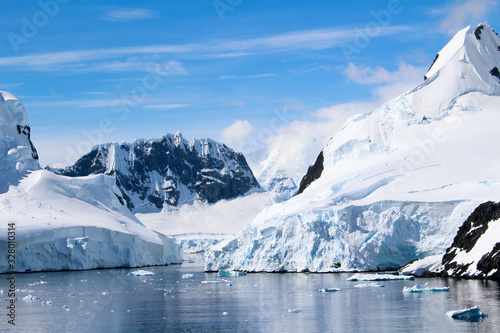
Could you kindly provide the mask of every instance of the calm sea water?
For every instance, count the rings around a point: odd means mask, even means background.
[[[350,274],[251,274],[241,277],[230,277],[218,284],[202,284],[201,281],[221,281],[215,274],[205,274],[199,261],[178,265],[143,268],[155,272],[154,276],[135,277],[126,275],[136,269],[118,269],[72,272],[17,274],[18,300],[16,304],[16,329],[7,324],[7,307],[2,305],[0,331],[29,332],[208,332],[216,331],[231,332],[500,332],[500,287],[498,282],[475,281],[444,279],[417,279],[413,281],[384,281],[385,288],[354,288],[359,282],[346,282]],[[447,311],[470,307],[477,305],[490,317],[474,322],[454,320],[445,316]],[[412,294],[402,294],[403,286],[412,286],[417,283],[427,283],[433,287],[450,286],[451,292]],[[328,293],[318,292],[322,288],[342,288],[340,292]],[[6,298],[7,283],[1,282],[2,299]],[[41,298],[29,301],[20,299],[29,294]],[[183,279],[182,274],[193,273],[193,278]],[[293,314],[288,310],[299,310]]]

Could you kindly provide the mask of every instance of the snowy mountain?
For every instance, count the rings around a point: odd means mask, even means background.
[[[51,170],[60,174],[73,177],[100,174],[105,174],[114,177],[130,209],[137,213],[157,212],[164,208],[170,209],[199,200],[209,203],[214,203],[220,200],[233,198],[260,189],[259,185],[242,154],[236,152],[224,145],[208,139],[186,141],[179,132],[175,134],[167,134],[159,139],[137,140],[132,143],[109,143],[94,147],[90,152],[79,159],[74,165],[62,170]]]
[[[276,195],[275,202],[280,202],[288,199],[297,193],[297,186],[293,179],[287,175],[286,166],[282,166],[279,162],[279,154],[271,154],[266,160],[262,161],[258,167],[257,176],[259,183],[263,186],[266,191],[274,193]]]
[[[390,269],[396,269],[415,259],[444,252],[451,243],[459,227],[481,202],[500,199],[500,72],[500,37],[485,23],[474,29],[464,28],[442,50],[421,84],[369,113],[353,116],[325,147],[301,188],[303,192],[287,201],[266,208],[243,231],[213,247],[206,257],[206,270],[231,269],[249,271],[311,271],[315,272]]]
[[[4,223],[0,227],[0,248],[8,249],[9,238],[15,238],[15,264],[12,268],[7,255],[0,257],[0,273],[34,271],[69,270],[120,267],[134,267],[148,265],[158,265],[180,262],[178,246],[172,239],[148,229],[128,210],[124,203],[121,192],[116,186],[112,177],[101,175],[77,178],[72,178],[56,175],[39,167],[35,148],[30,140],[30,129],[25,109],[21,102],[8,93],[0,92],[0,177],[3,186],[0,192],[0,210]]]

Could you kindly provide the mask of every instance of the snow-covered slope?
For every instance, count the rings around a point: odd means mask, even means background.
[[[180,133],[166,135],[158,139],[138,140],[132,143],[109,143],[96,146],[87,154],[79,159],[74,165],[63,170],[52,170],[58,173],[69,176],[85,176],[95,174],[104,174],[112,176],[116,179],[116,183],[122,192],[129,208],[136,213],[159,212],[162,208],[175,209],[184,204],[192,203],[196,200],[201,200],[208,203],[214,203],[223,199],[229,199],[261,189],[248,165],[245,158],[241,153],[237,153],[230,148],[211,139],[189,140],[184,139]]]
[[[229,269],[252,271],[335,271],[389,269],[398,268],[415,259],[444,252],[451,242],[461,224],[481,202],[500,199],[500,79],[497,73],[500,66],[500,38],[486,23],[475,29],[467,28],[459,32],[442,51],[422,84],[371,112],[350,118],[323,150],[321,174],[302,193],[285,202],[266,208],[236,237],[227,239],[213,248],[206,256],[206,271]]]
[[[78,270],[85,269],[169,264],[180,261],[178,245],[170,238],[147,229],[126,207],[120,191],[116,186],[112,177],[102,175],[77,178],[71,178],[57,175],[45,170],[39,170],[38,163],[34,158],[36,150],[29,141],[28,134],[20,134],[24,131],[30,132],[23,104],[10,94],[0,93],[4,102],[0,106],[1,129],[0,146],[9,148],[9,153],[0,155],[0,177],[10,185],[6,190],[0,193],[0,209],[2,220],[0,227],[0,248],[6,255],[8,244],[8,236],[15,234],[15,268],[10,267],[7,255],[0,257],[0,273],[11,271]],[[17,133],[17,127],[21,125],[21,133]]]
[[[12,95],[6,92],[0,91],[0,170],[2,177],[0,177],[0,193],[5,193],[8,189],[9,185],[15,185],[29,170],[36,170],[40,168],[38,162],[38,155],[36,150],[30,139],[30,128],[24,107],[20,101]]]

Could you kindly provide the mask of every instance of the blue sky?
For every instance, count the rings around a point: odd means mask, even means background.
[[[437,53],[460,28],[487,20],[494,29],[500,30],[499,7],[496,0],[452,1],[294,1],[211,0],[175,1],[129,1],[28,0],[2,2],[2,19],[0,23],[0,88],[17,96],[27,108],[34,142],[39,151],[42,165],[69,163],[96,143],[108,141],[131,141],[137,138],[158,137],[168,132],[181,131],[186,138],[212,137],[243,151],[255,166],[274,152],[280,151],[284,163],[293,163],[287,155],[306,160],[294,172],[301,172],[347,116],[379,104],[419,83]]]

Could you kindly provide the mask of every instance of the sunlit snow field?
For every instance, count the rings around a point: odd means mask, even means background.
[[[202,265],[198,260],[178,265],[142,268],[154,272],[155,276],[127,276],[133,269],[117,269],[86,271],[17,274],[18,298],[16,312],[16,332],[86,332],[90,331],[109,332],[189,332],[194,331],[259,332],[500,332],[500,286],[498,282],[489,281],[441,279],[416,279],[412,281],[381,281],[385,287],[367,288],[354,287],[364,282],[347,282],[348,274],[250,274],[239,277],[220,278],[214,273],[204,273]],[[475,322],[455,320],[445,316],[447,311],[471,307],[477,305],[490,316]],[[404,286],[414,286],[417,282],[434,287],[450,286],[450,292],[410,294],[402,292]],[[340,288],[341,291],[326,293],[318,291],[324,288]],[[2,332],[9,329],[6,320],[1,320],[0,328]],[[29,294],[41,298],[30,301],[21,299]],[[200,283],[203,281],[221,281],[218,283]],[[183,278],[183,274],[194,274],[189,278]]]

